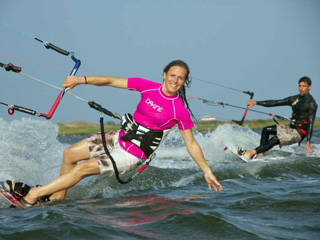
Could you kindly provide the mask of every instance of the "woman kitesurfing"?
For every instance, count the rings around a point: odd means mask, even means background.
[[[45,185],[32,188],[26,184],[9,180],[5,182],[4,187],[26,204],[33,205],[39,198],[48,197],[51,201],[65,198],[67,190],[88,176],[105,174],[111,176],[115,174],[116,169],[122,174],[132,171],[148,158],[152,158],[154,152],[161,143],[168,132],[173,126],[177,125],[190,155],[203,172],[205,180],[210,190],[223,191],[222,187],[215,177],[205,159],[201,148],[193,136],[192,128],[194,124],[191,118],[192,113],[186,100],[185,89],[190,83],[189,75],[190,71],[188,66],[183,60],[173,60],[163,70],[163,84],[140,78],[125,78],[102,76],[93,76],[85,77],[68,76],[63,83],[63,87],[67,91],[81,84],[87,84],[99,86],[107,86],[137,91],[141,93],[141,99],[133,116],[127,114],[122,118],[120,131],[107,132],[105,135],[97,134],[83,140],[65,149],[59,177]],[[111,160],[115,161],[117,168],[114,167]],[[104,140],[108,148],[103,147]]]

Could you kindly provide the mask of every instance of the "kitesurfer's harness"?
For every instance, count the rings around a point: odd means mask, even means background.
[[[290,126],[291,128],[295,128],[299,133],[302,137],[305,136],[306,132],[307,132],[309,123],[308,119],[291,119],[290,122]]]
[[[304,139],[307,133],[308,129],[309,122],[308,119],[291,119],[289,124],[290,128],[296,129],[299,134],[301,137],[301,139],[298,144],[300,146],[301,143]]]
[[[121,128],[125,133],[125,135],[121,137],[122,140],[129,141],[140,148],[145,154],[147,158],[150,158],[169,132],[170,132],[170,129],[164,130],[152,130],[134,121],[132,116],[129,112],[122,117],[121,122]]]
[[[143,166],[132,176],[127,180],[123,180],[120,178],[118,169],[116,163],[113,158],[108,149],[106,143],[104,127],[104,120],[102,114],[100,117],[100,128],[103,146],[106,154],[111,161],[115,172],[116,178],[120,184],[126,184],[131,182],[136,175],[141,173],[150,163],[155,156],[154,152],[163,140],[170,130],[166,130],[160,131],[151,130],[135,122],[130,114],[125,114],[122,118],[117,114],[111,112],[95,102],[91,101],[92,102],[88,102],[89,106],[93,108],[114,118],[121,120],[121,128],[126,134],[120,139],[126,140],[131,142],[140,148],[144,152],[147,157]]]

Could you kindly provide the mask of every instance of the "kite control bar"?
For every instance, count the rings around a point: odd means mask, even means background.
[[[231,120],[241,126],[243,123],[248,111],[249,107],[247,106],[245,110],[244,114],[241,120],[239,121],[235,120]],[[250,99],[252,99],[254,95],[254,94],[253,92],[245,91],[243,93],[250,95]]]
[[[10,115],[13,115],[14,111],[15,110],[19,111],[33,115],[37,115],[37,116],[46,118],[47,119],[51,119],[65,93],[65,87],[59,94],[51,108],[48,114],[42,113],[37,113],[36,111],[15,105],[2,104],[11,107],[8,111]],[[22,72],[22,68],[14,65],[12,63],[4,64],[0,62],[0,67],[4,68],[6,71],[10,71],[18,73]],[[71,57],[75,64],[70,74],[71,75],[75,75],[77,71],[81,64],[80,60],[74,57],[73,53],[72,53]],[[60,50],[59,51],[61,54]]]
[[[40,113],[40,116],[44,117],[48,119],[52,119],[51,118],[56,110],[65,93],[65,89],[67,88],[64,88],[59,94],[51,108],[48,114],[42,113]],[[70,74],[70,75],[74,76],[76,73],[81,64],[81,62],[80,60],[75,58],[73,54],[72,55],[71,57],[75,64]]]

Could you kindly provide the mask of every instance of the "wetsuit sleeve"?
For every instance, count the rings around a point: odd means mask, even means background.
[[[145,79],[141,78],[128,78],[128,89],[130,90],[139,91],[141,92],[148,89],[155,88],[161,85],[161,84]]]
[[[307,141],[310,141],[312,136],[313,127],[316,115],[318,105],[314,102],[313,101],[310,105],[310,107],[308,117],[309,115],[308,119],[309,123],[307,133]]]
[[[290,96],[292,97],[283,98],[285,99],[275,100],[270,100],[260,101],[256,101],[256,104],[261,106],[268,107],[282,106],[291,105],[291,102],[292,104],[294,98],[296,97],[294,96]]]

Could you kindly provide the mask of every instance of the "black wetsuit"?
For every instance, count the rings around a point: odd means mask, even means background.
[[[285,106],[287,105],[292,107],[292,119],[290,125],[291,128],[295,128],[299,133],[303,139],[307,135],[307,141],[311,140],[314,122],[316,115],[317,108],[317,104],[314,99],[310,94],[304,96],[296,95],[280,100],[257,101],[256,104],[266,107]],[[255,149],[257,153],[261,153],[265,152],[269,150],[274,146],[279,144],[280,142],[277,136],[277,132],[276,125],[263,128],[261,136],[260,146]],[[269,140],[269,135],[276,135],[273,137]]]

